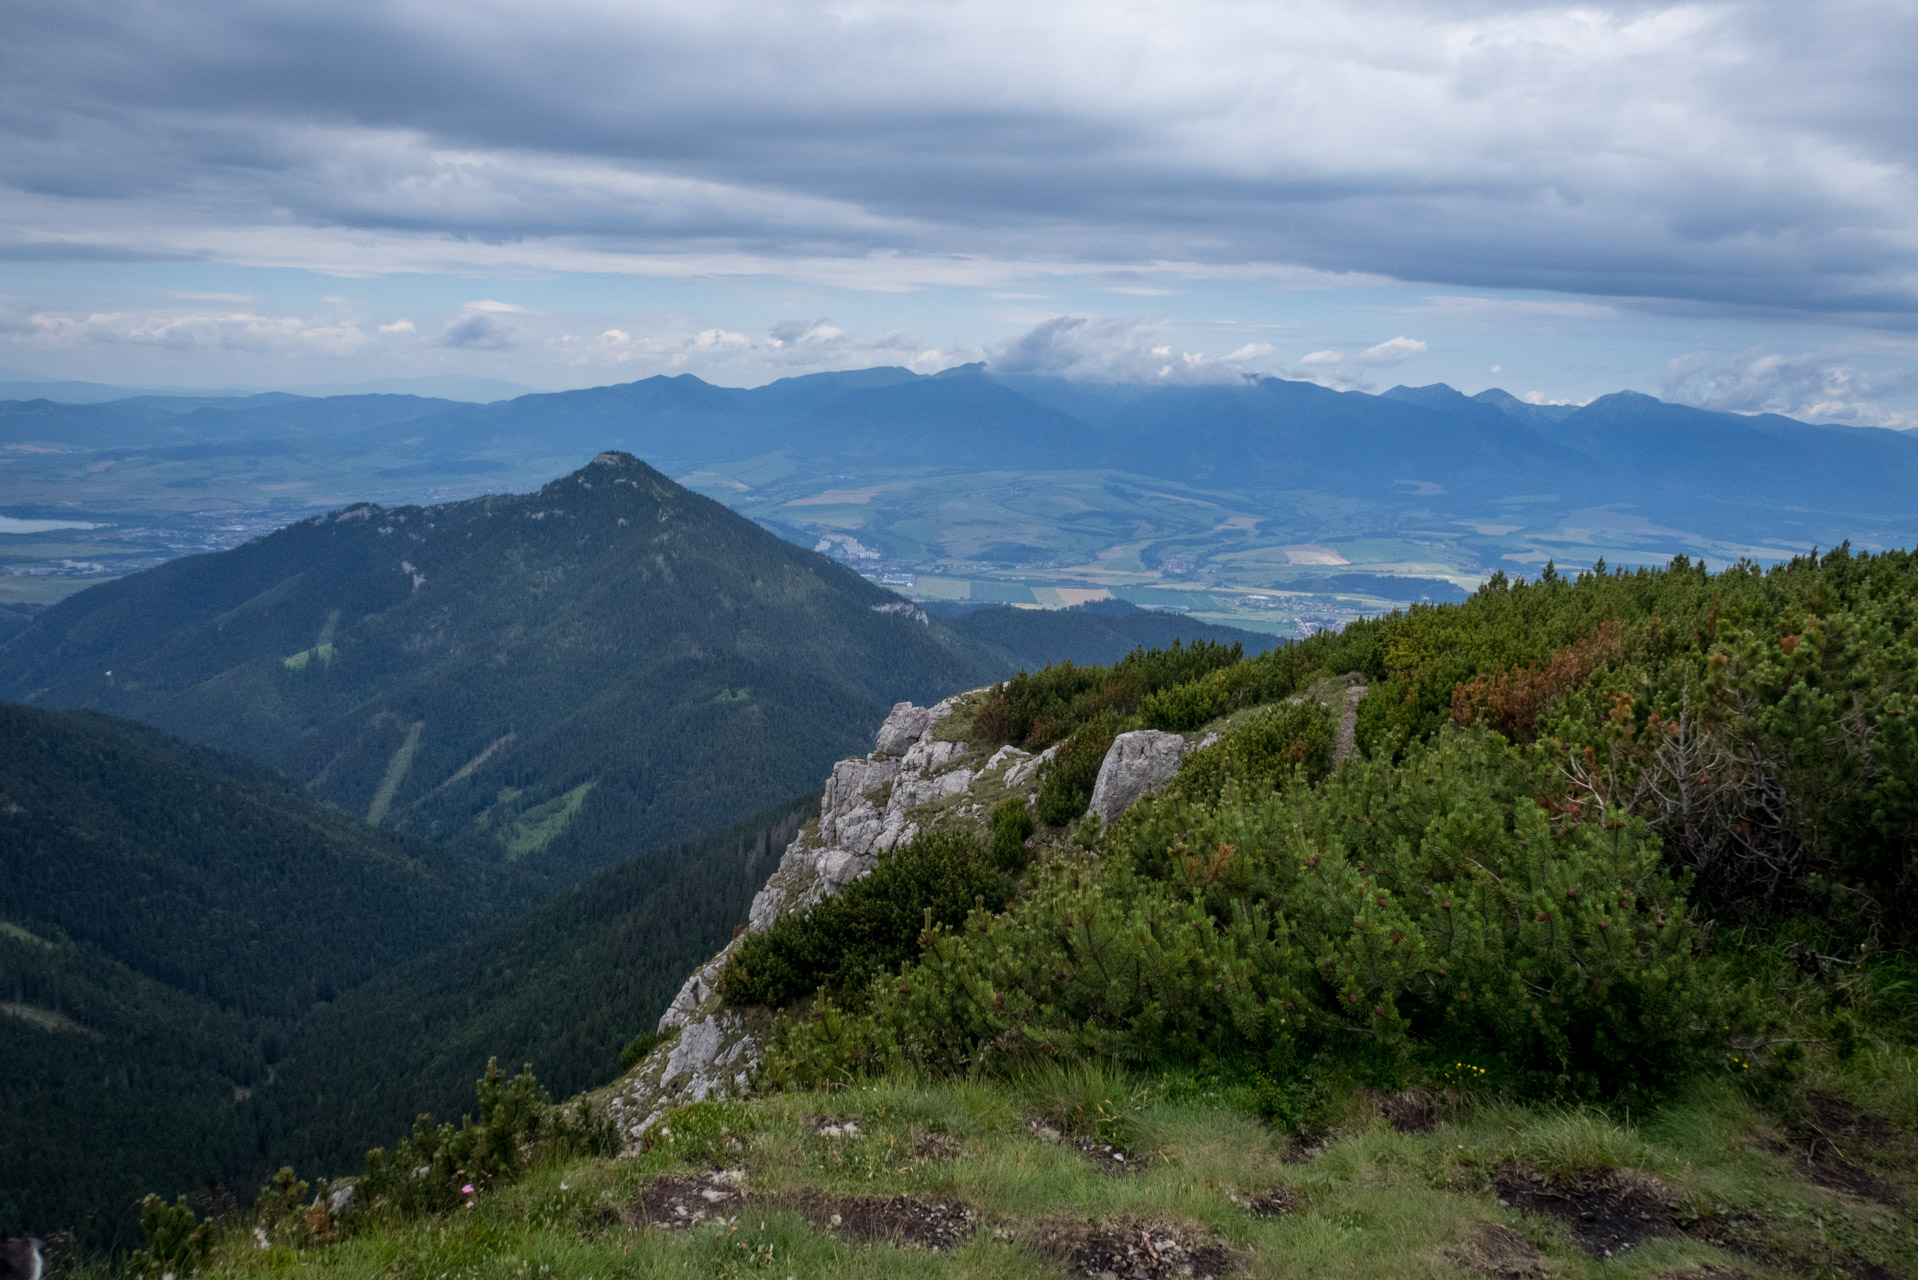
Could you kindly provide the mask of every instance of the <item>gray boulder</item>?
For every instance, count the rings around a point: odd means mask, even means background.
[[[1107,823],[1114,821],[1140,797],[1160,789],[1176,774],[1187,748],[1185,740],[1179,734],[1155,730],[1140,730],[1121,734],[1115,739],[1100,768],[1089,809]]]
[[[917,707],[908,701],[896,704],[878,731],[874,754],[893,757],[901,756],[916,743],[932,721],[932,709]]]

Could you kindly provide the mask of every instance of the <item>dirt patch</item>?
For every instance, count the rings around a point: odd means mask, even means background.
[[[836,1197],[808,1194],[774,1201],[778,1206],[796,1211],[819,1229],[862,1242],[886,1242],[920,1247],[935,1252],[947,1251],[963,1241],[978,1228],[978,1216],[963,1204],[950,1201],[928,1201],[905,1197]]]
[[[1118,1220],[1098,1225],[1057,1225],[1043,1229],[1032,1241],[1039,1250],[1065,1262],[1073,1274],[1101,1280],[1167,1280],[1174,1277],[1215,1278],[1224,1276],[1233,1266],[1233,1255],[1224,1245],[1194,1230],[1163,1221]]]
[[[1068,1139],[1068,1144],[1097,1169],[1110,1176],[1125,1176],[1141,1171],[1147,1162],[1142,1158],[1137,1158],[1123,1150],[1110,1144],[1089,1139]]]
[[[1516,1230],[1493,1222],[1479,1220],[1467,1240],[1444,1252],[1448,1258],[1462,1267],[1504,1280],[1523,1280],[1545,1273],[1544,1256],[1528,1238]]]
[[[1905,1162],[1918,1156],[1918,1152],[1899,1150],[1910,1145],[1892,1122],[1831,1093],[1816,1089],[1806,1090],[1807,1116],[1787,1130],[1787,1136],[1808,1179],[1822,1186],[1872,1198],[1897,1206],[1905,1197],[1866,1166],[1889,1155],[1903,1156]]]
[[[1425,1090],[1403,1090],[1387,1092],[1367,1091],[1365,1097],[1396,1132],[1405,1133],[1427,1133],[1435,1129],[1442,1120],[1440,1100],[1437,1095]]]
[[[944,1132],[928,1131],[915,1134],[914,1153],[919,1160],[945,1160],[957,1158],[961,1151],[961,1144],[953,1135]]]
[[[1593,1174],[1569,1183],[1529,1174],[1514,1166],[1502,1166],[1495,1172],[1494,1181],[1502,1204],[1560,1219],[1569,1225],[1582,1249],[1593,1258],[1607,1258],[1628,1251],[1645,1239],[1678,1234],[1668,1196],[1648,1175],[1631,1171],[1616,1170]]]
[[[818,1116],[812,1118],[811,1127],[820,1136],[832,1139],[859,1137],[862,1131],[858,1118],[842,1116],[838,1117]]]
[[[1228,1199],[1255,1217],[1276,1217],[1291,1211],[1299,1200],[1298,1193],[1289,1187],[1276,1186],[1256,1193],[1227,1192]]]
[[[688,1229],[705,1220],[729,1217],[735,1214],[746,1198],[743,1170],[722,1170],[696,1178],[670,1175],[657,1178],[643,1188],[634,1206],[634,1225],[676,1230]]]
[[[1063,1144],[1075,1150],[1102,1172],[1112,1176],[1124,1176],[1141,1170],[1146,1163],[1145,1159],[1135,1157],[1121,1148],[1101,1141],[1069,1136],[1045,1121],[1035,1120],[1028,1123],[1029,1131],[1035,1139],[1042,1142]]]

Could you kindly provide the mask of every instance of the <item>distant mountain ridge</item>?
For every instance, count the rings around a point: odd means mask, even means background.
[[[0,440],[119,441],[134,439],[345,438],[402,424],[428,448],[456,446],[491,456],[585,456],[614,445],[674,471],[779,452],[821,466],[979,471],[1107,468],[1192,483],[1373,496],[1407,493],[1442,508],[1545,492],[1566,503],[1643,505],[1654,519],[1671,514],[1671,503],[1758,512],[1793,509],[1799,524],[1821,515],[1897,516],[1918,486],[1918,438],[1892,430],[1814,425],[1775,415],[1750,416],[1672,405],[1632,391],[1605,396],[1583,406],[1529,404],[1495,388],[1469,397],[1441,383],[1370,394],[1269,377],[1234,385],[1132,387],[1028,376],[1000,377],[978,365],[929,376],[893,367],[810,375],[750,388],[717,387],[689,374],[477,404],[383,395],[308,400],[274,395],[199,402],[187,414],[151,398],[105,405],[0,404]]]

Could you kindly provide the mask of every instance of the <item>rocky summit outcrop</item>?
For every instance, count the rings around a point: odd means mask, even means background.
[[[980,801],[962,801],[981,774],[991,773],[999,783],[1008,769],[1038,759],[1009,746],[983,760],[962,741],[938,732],[955,711],[985,696],[980,689],[928,708],[898,703],[877,732],[874,750],[863,758],[839,761],[827,782],[817,820],[807,825],[784,852],[779,866],[754,899],[743,936],[766,929],[783,914],[809,906],[871,871],[881,853],[917,835],[928,808],[950,800],[949,811],[964,817],[983,812]],[[626,1142],[637,1145],[647,1130],[670,1107],[745,1090],[771,1022],[767,1011],[725,1009],[714,990],[739,938],[688,978],[660,1022],[660,1030],[677,1032],[612,1088],[607,1105]]]
[[[773,1023],[770,1010],[727,1008],[715,992],[720,976],[741,939],[838,892],[873,869],[882,853],[912,839],[924,826],[945,821],[982,821],[993,805],[1013,794],[1035,801],[1041,773],[1059,748],[1035,754],[1010,746],[973,745],[966,740],[973,714],[989,691],[984,688],[955,696],[929,708],[899,702],[879,728],[871,754],[837,763],[825,787],[819,814],[787,847],[776,870],[753,900],[745,929],[714,958],[688,977],[658,1025],[672,1035],[602,1096],[627,1148],[637,1148],[658,1119],[675,1106],[746,1091]],[[1139,798],[1166,785],[1193,744],[1179,734],[1145,730],[1120,735],[1103,762],[1090,809],[1111,822]]]

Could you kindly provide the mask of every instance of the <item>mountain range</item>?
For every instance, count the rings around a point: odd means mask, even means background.
[[[1416,598],[1453,599],[1495,570],[1534,574],[1546,564],[1662,563],[1678,552],[1713,563],[1778,559],[1848,539],[1862,547],[1905,545],[1917,538],[1918,439],[1907,433],[1702,410],[1623,391],[1581,406],[1529,404],[1495,388],[1469,397],[1441,384],[1369,394],[1271,378],[1204,386],[1101,384],[994,372],[973,364],[929,376],[894,367],[809,375],[751,388],[718,387],[688,375],[476,404],[413,395],[138,397],[104,403],[0,402],[0,479],[10,516],[78,520],[93,530],[0,537],[0,610],[50,603],[78,586],[199,549],[230,546],[304,516],[364,499],[395,507],[535,488],[608,448],[623,449],[801,546],[818,549],[917,599],[1061,605],[1102,595],[1293,636]]]

